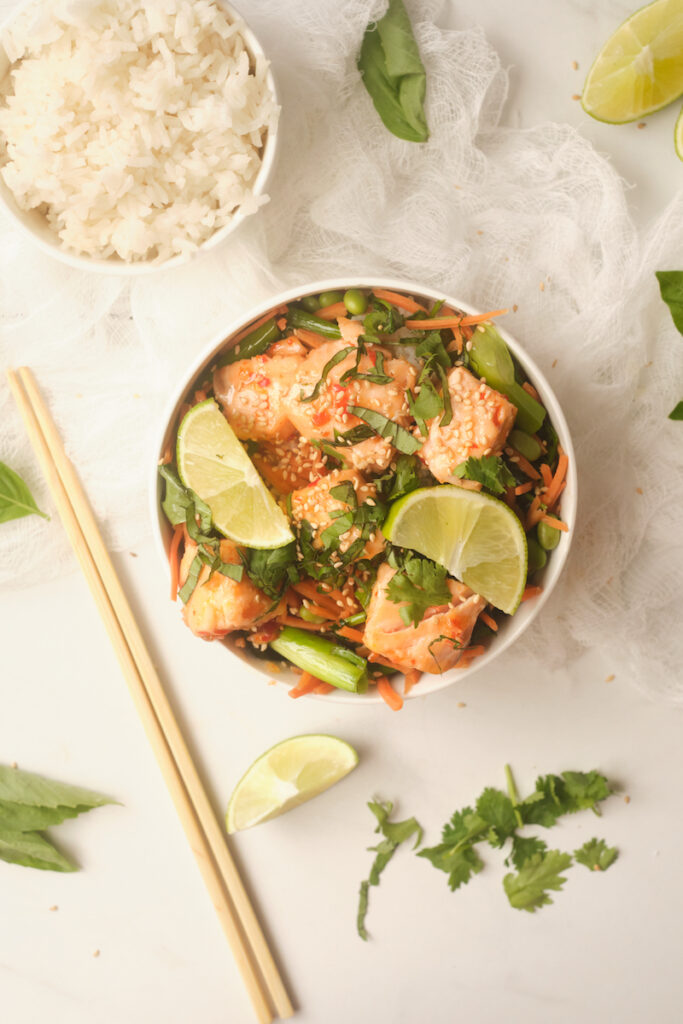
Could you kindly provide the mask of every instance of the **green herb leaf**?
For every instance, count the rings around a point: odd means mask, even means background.
[[[683,334],[683,271],[657,271],[656,276],[659,283],[661,297],[668,306],[674,323],[679,333]]]
[[[184,584],[179,592],[179,596],[182,602],[186,604],[192,594],[198,583],[200,574],[205,563],[200,554],[197,552],[189,568],[188,574]]]
[[[517,874],[509,873],[504,877],[503,885],[511,906],[533,913],[538,908],[553,902],[548,892],[561,890],[566,880],[562,872],[569,868],[572,862],[572,856],[557,850],[550,850],[544,853],[537,852],[527,859]]]
[[[414,142],[425,142],[429,136],[423,105],[426,91],[426,75],[412,31],[412,27],[402,0],[390,0],[386,14],[378,23],[369,25],[364,37],[358,62],[358,66],[375,108],[386,127],[397,137]]]
[[[159,469],[159,474],[165,482],[165,491],[162,508],[168,520],[174,527],[186,522],[188,509],[192,503],[192,493],[182,485],[176,472],[167,465],[161,465]]]
[[[306,397],[299,396],[300,403],[309,403],[317,399],[330,371],[347,357],[354,350],[354,346],[348,346],[341,349],[332,356],[324,366],[321,375],[312,392]]]
[[[367,940],[368,936],[365,926],[365,919],[368,911],[369,887],[379,885],[381,874],[393,856],[398,846],[415,835],[416,841],[413,848],[417,847],[421,841],[423,832],[421,826],[414,817],[400,822],[390,822],[389,818],[393,809],[393,804],[388,801],[372,801],[367,804],[378,821],[375,831],[381,833],[384,838],[377,846],[370,848],[376,853],[368,879],[363,881],[360,886],[357,925],[358,933],[362,939]]]
[[[397,571],[390,581],[386,591],[387,598],[394,603],[405,603],[399,610],[400,617],[406,625],[412,624],[416,626],[421,622],[428,608],[446,605],[450,602],[452,596],[446,582],[447,574],[445,568],[428,559],[411,554],[404,559],[402,568]]]
[[[6,522],[33,514],[38,515],[45,519],[50,519],[47,515],[39,510],[27,485],[17,473],[4,463],[0,461],[0,523]]]
[[[61,806],[53,808],[27,805],[5,801],[0,801],[0,831],[25,831],[42,830],[52,825],[56,825],[69,818],[73,818],[91,808],[85,806],[71,807]]]
[[[483,869],[484,865],[478,854],[471,844],[466,844],[462,846],[453,846],[449,844],[440,844],[434,847],[427,848],[419,852],[418,856],[426,858],[434,867],[447,873],[449,888],[454,891],[469,881],[473,875],[478,873]]]
[[[514,834],[512,842],[512,850],[505,862],[508,865],[511,860],[518,872],[530,858],[537,854],[544,854],[547,850],[547,846],[545,842],[535,837],[520,837]]]
[[[408,431],[377,411],[358,406],[348,405],[348,411],[351,415],[355,415],[369,425],[375,433],[390,440],[393,445],[401,452],[405,454],[413,454],[420,449],[421,445]]]
[[[373,293],[372,298],[372,309],[363,319],[363,333],[371,339],[376,339],[380,334],[385,335],[393,334],[404,325],[405,319],[394,305],[378,298]]]
[[[0,860],[34,868],[64,872],[72,872],[78,870],[78,866],[71,861],[56,849],[46,838],[35,831],[26,832],[9,830],[0,830]]]
[[[90,790],[49,779],[39,775],[0,764],[0,802],[37,807],[52,808],[76,808],[87,809],[117,802],[108,797]]]
[[[506,487],[513,487],[516,482],[514,477],[503,460],[500,456],[483,456],[479,458],[470,457],[455,468],[453,475],[481,483],[484,488],[497,495],[505,492]]]
[[[416,398],[410,391],[407,391],[407,398],[410,411],[416,422],[422,436],[427,437],[428,429],[426,425],[426,420],[438,416],[444,409],[443,399],[436,390],[428,374],[422,373],[418,382],[420,390]]]
[[[536,782],[536,791],[519,804],[519,809],[525,824],[536,824],[546,827],[552,827],[559,816],[589,808],[597,812],[597,803],[609,796],[611,791],[606,778],[596,771],[585,773],[567,771],[560,776],[550,775],[539,777]]]
[[[422,470],[422,465],[418,457],[399,454],[396,461],[396,470],[388,474],[391,484],[391,490],[387,496],[388,500],[392,501],[422,486],[421,476]]]
[[[501,847],[504,843],[514,832],[517,826],[517,821],[513,805],[509,797],[500,790],[489,787],[483,791],[477,802],[476,807],[477,814],[489,827],[488,840],[493,847]]]
[[[581,848],[576,850],[574,854],[576,861],[586,867],[590,870],[601,871],[607,870],[610,866],[618,857],[618,849],[608,847],[603,839],[593,838],[585,843]]]
[[[253,583],[268,596],[274,599],[279,599],[287,584],[293,581],[291,571],[296,562],[296,541],[274,549],[248,549],[245,557],[247,574]]]
[[[674,409],[671,412],[668,417],[670,419],[675,421],[679,421],[683,420],[683,400],[678,402]]]

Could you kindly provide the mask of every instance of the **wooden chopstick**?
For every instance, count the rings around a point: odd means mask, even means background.
[[[168,786],[215,907],[260,1021],[269,1024],[274,1018],[265,993],[269,995],[276,1013],[282,1017],[292,1016],[293,1009],[287,993],[180,730],[108,554],[84,492],[29,370],[21,367],[19,377],[12,371],[7,372],[10,385],[68,534],[109,633],[135,704]]]

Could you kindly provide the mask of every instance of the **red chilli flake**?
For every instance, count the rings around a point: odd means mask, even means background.
[[[271,382],[270,378],[263,376],[257,379],[256,383],[261,387],[266,388],[270,386]]]

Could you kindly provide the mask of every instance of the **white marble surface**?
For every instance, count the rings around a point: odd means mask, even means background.
[[[681,1019],[680,921],[682,913],[681,712],[646,702],[620,678],[605,682],[611,670],[597,650],[564,673],[515,674],[503,662],[394,716],[381,707],[351,709],[321,702],[293,702],[232,659],[194,641],[179,625],[154,551],[143,549],[116,558],[219,809],[247,764],[274,741],[304,731],[332,732],[354,743],[361,755],[360,767],[337,789],[285,817],[234,839],[233,848],[258,904],[305,1024],[452,1022],[548,1024],[607,1021],[673,1024]],[[83,580],[73,574],[59,582],[0,597],[2,636],[0,759],[109,792],[122,802],[60,826],[59,839],[84,865],[80,873],[58,876],[0,864],[0,1019],[8,1024],[147,1024],[161,1020],[168,1024],[247,1024],[253,1019],[245,994]],[[364,802],[375,793],[397,801],[400,814],[419,816],[433,842],[444,819],[488,784],[500,785],[504,761],[514,765],[521,788],[532,787],[536,772],[599,766],[632,798],[612,797],[601,820],[581,814],[549,834],[552,842],[569,851],[594,834],[620,847],[620,861],[600,878],[576,866],[554,904],[535,916],[512,911],[502,894],[500,857],[486,852],[487,870],[455,895],[447,890],[445,876],[401,850],[372,896],[367,945],[356,937],[354,923],[358,883],[369,869],[373,822]],[[513,71],[507,121],[526,126],[545,120],[569,120],[611,158],[629,185],[633,214],[643,227],[666,203],[683,178],[671,144],[672,111],[651,118],[646,129],[613,128],[590,121],[572,99],[599,44],[632,7],[628,0],[516,0],[461,0],[445,7],[443,21],[458,26],[481,24]]]

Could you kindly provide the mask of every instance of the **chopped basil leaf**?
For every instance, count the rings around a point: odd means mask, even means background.
[[[303,403],[309,403],[317,399],[329,373],[334,367],[340,363],[354,350],[354,346],[349,346],[340,350],[330,358],[323,368],[321,376],[310,395],[306,397],[300,395],[299,401]]]
[[[350,405],[347,409],[349,413],[365,421],[375,433],[390,440],[397,449],[405,454],[414,454],[421,446],[417,440],[404,428],[396,424],[378,411]]]

